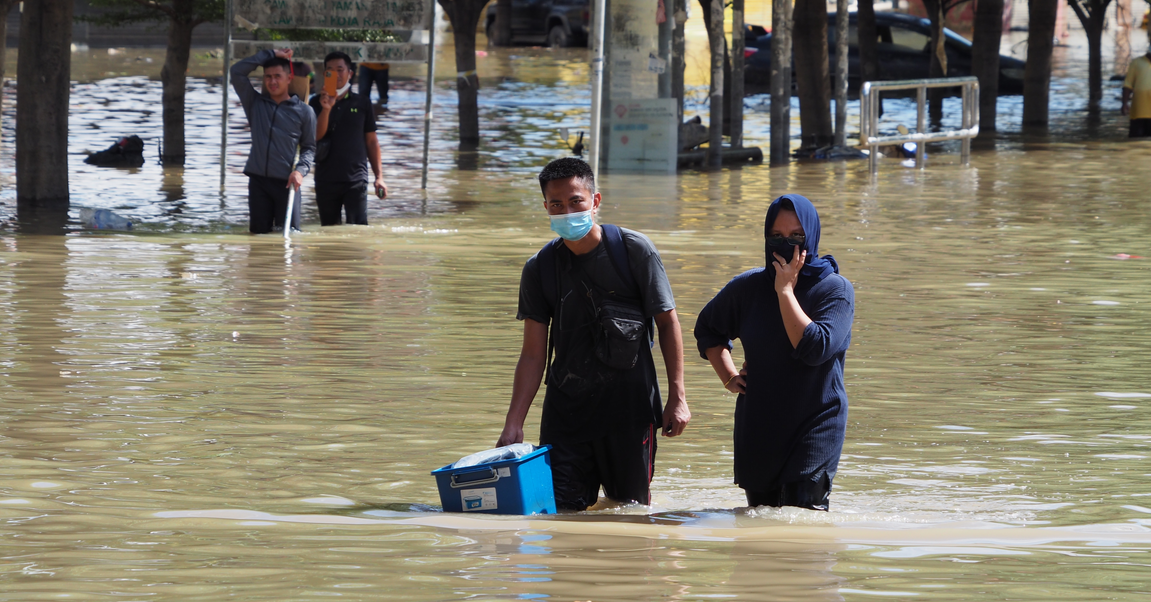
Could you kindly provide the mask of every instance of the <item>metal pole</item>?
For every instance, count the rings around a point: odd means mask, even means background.
[[[427,0],[431,5],[432,14],[429,29],[426,88],[424,126],[423,158],[421,182],[421,189],[426,190],[427,185],[429,161],[430,132],[433,115],[433,99],[436,50],[435,37],[438,20],[438,3],[434,0]]]
[[[223,67],[222,110],[221,133],[220,168],[220,185],[222,191],[225,185],[227,162],[227,131],[229,112],[230,64],[232,60],[231,48],[233,12],[234,8],[232,0],[227,0],[225,12],[225,33]]]
[[[926,91],[926,87],[919,87],[917,91],[917,133],[925,133],[925,119]],[[925,146],[924,141],[920,140],[916,142],[916,167],[922,170],[925,166]]]
[[[969,105],[971,94],[970,95],[971,88],[970,84],[965,83],[962,87],[962,118],[961,129],[968,130],[971,126],[971,110]],[[961,163],[965,166],[969,165],[971,145],[971,140],[968,136],[961,141]]]
[[[602,108],[602,92],[604,69],[604,47],[606,0],[595,0],[593,10],[592,51],[592,88],[589,161],[595,178],[598,182],[600,162],[602,130],[601,122]]]

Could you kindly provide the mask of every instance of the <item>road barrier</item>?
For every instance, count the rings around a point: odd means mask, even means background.
[[[961,162],[967,166],[970,158],[971,139],[979,134],[979,94],[978,79],[974,77],[958,77],[954,78],[926,79],[877,82],[864,82],[861,89],[860,147],[869,147],[871,173],[876,174],[878,170],[878,150],[880,146],[897,145],[909,142],[916,142],[916,168],[925,168],[925,152],[924,143],[938,141],[962,139]],[[879,92],[894,90],[917,90],[917,124],[915,133],[881,136],[878,131],[879,107]],[[960,129],[927,133],[925,113],[927,88],[962,87],[962,113]]]

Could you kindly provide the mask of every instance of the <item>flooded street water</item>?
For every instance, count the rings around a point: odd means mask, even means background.
[[[191,80],[188,167],[102,170],[82,164],[83,151],[106,147],[116,135],[159,130],[159,83],[133,75],[75,84],[71,119],[73,207],[108,207],[139,222],[133,234],[73,230],[66,236],[27,235],[13,226],[14,192],[4,188],[0,237],[0,460],[0,600],[308,600],[329,598],[411,600],[875,600],[1145,600],[1151,591],[1151,377],[1146,329],[1151,314],[1151,219],[1146,206],[1151,145],[1125,141],[1118,117],[1104,116],[1095,141],[1074,110],[1059,113],[1049,139],[1005,134],[964,168],[945,146],[922,172],[885,160],[873,181],[865,163],[801,163],[669,176],[603,175],[603,220],[644,231],[662,252],[687,338],[686,393],[695,418],[682,438],[660,440],[651,507],[605,507],[574,515],[529,518],[442,514],[431,470],[494,444],[503,425],[522,330],[514,315],[522,262],[551,237],[534,177],[543,163],[564,153],[554,128],[584,124],[586,67],[579,55],[514,48],[497,54],[507,71],[480,91],[484,148],[476,157],[457,157],[450,89],[439,91],[432,175],[426,198],[418,191],[423,89],[418,81],[399,82],[381,132],[393,201],[372,204],[369,227],[318,228],[310,179],[305,187],[305,231],[291,240],[246,234],[244,119],[234,111],[226,186],[219,188],[219,83]],[[833,254],[856,289],[856,320],[845,372],[851,407],[847,438],[829,513],[742,508],[743,493],[732,484],[731,427],[734,401],[694,349],[690,333],[697,312],[730,277],[762,263],[762,218],[772,197],[801,192],[820,208],[823,252]],[[7,94],[0,170],[12,177],[12,94]],[[766,141],[766,105],[749,117],[750,141]],[[540,423],[538,399],[524,430],[534,440]],[[1003,122],[1019,118],[1009,98]]]

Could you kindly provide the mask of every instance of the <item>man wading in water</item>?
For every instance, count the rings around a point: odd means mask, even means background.
[[[312,110],[296,96],[290,95],[289,88],[292,78],[291,63],[292,49],[263,50],[231,66],[231,78],[250,125],[252,146],[244,171],[249,178],[249,202],[250,233],[266,233],[282,223],[287,209],[288,196],[291,190],[299,188],[310,170],[315,151],[316,118]],[[264,94],[257,93],[249,80],[249,74],[259,66],[263,67]],[[300,206],[295,204],[290,226],[298,230],[300,226]],[[299,151],[298,163],[296,159],[297,146]]]
[[[551,461],[556,502],[559,509],[583,510],[597,502],[600,485],[610,500],[650,504],[650,486],[656,450],[655,428],[662,427],[664,436],[681,435],[691,417],[685,397],[683,374],[683,344],[673,296],[658,252],[646,235],[593,221],[601,202],[591,168],[580,159],[566,158],[553,161],[538,175],[553,230],[560,236],[527,261],[522,273],[517,318],[524,321],[523,347],[515,372],[511,403],[498,447],[523,441],[523,423],[546,370],[547,379],[540,434],[540,444],[552,444]],[[666,408],[662,409],[652,351],[653,324],[657,331],[670,388]]]

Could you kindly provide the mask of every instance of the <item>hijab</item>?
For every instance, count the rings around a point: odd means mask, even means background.
[[[770,233],[771,227],[780,211],[790,207],[796,214],[805,234],[805,242],[802,248],[807,254],[804,267],[800,271],[801,280],[808,279],[821,280],[830,274],[839,272],[838,265],[832,256],[826,255],[821,257],[817,254],[820,237],[820,221],[814,205],[805,197],[795,194],[788,194],[776,198],[769,207],[765,220],[764,233],[765,239]],[[769,273],[774,277],[774,260],[770,250],[766,250],[766,260]]]

